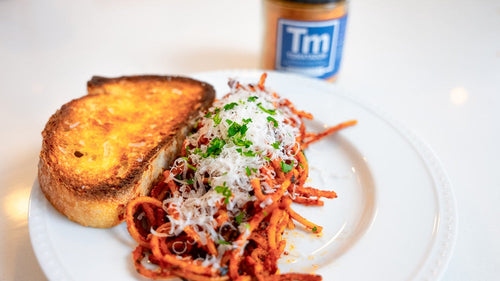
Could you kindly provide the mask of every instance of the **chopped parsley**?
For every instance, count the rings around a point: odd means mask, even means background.
[[[257,98],[258,100],[258,96],[252,96],[248,98],[249,103],[250,102],[254,102]]]
[[[212,139],[209,146],[208,145],[206,153],[203,154],[203,157],[207,157],[212,156],[214,157],[220,155],[220,154],[222,151],[222,149],[226,143],[224,140],[217,137],[213,139]]]
[[[229,203],[229,199],[232,195],[232,193],[230,189],[226,186],[226,182],[224,182],[223,186],[216,186],[215,189],[216,192],[223,195],[225,198],[224,203],[227,204]]]
[[[248,151],[242,152],[242,153],[244,156],[253,157],[258,153],[256,152],[254,152],[250,150]]]
[[[271,144],[273,148],[278,149],[280,148],[280,144],[282,144],[278,141],[274,142],[273,144]]]
[[[245,151],[244,152],[241,148],[237,148],[236,151],[240,153],[240,155],[249,157],[253,157],[257,155],[257,154],[261,154],[263,152],[261,151],[255,152],[251,150]]]
[[[232,140],[235,145],[240,146],[247,148],[248,148],[254,143],[249,140],[245,140],[240,138],[233,138]],[[242,153],[239,151],[238,151],[238,152]]]
[[[227,245],[231,245],[231,243],[224,240],[219,240],[218,243],[220,244]]]
[[[242,127],[241,125],[235,122],[232,122],[232,123],[228,129],[227,134],[228,132],[228,137],[231,137],[235,135],[240,132],[240,131]]]
[[[236,222],[239,224],[241,224],[244,216],[245,214],[244,212],[240,212],[235,218]]]
[[[294,162],[293,159],[291,164],[287,164],[283,161],[281,161],[281,167],[283,172],[286,173],[290,172],[291,171],[293,167]]]
[[[230,110],[234,108],[234,107],[238,105],[237,103],[234,102],[224,105],[224,110]]]
[[[216,108],[215,111],[216,114],[215,115],[213,118],[214,123],[216,124],[220,124],[222,120],[222,118],[220,116],[220,109],[218,108]]]
[[[214,112],[208,112],[203,116],[206,118],[212,118],[215,124],[214,126],[219,125],[222,120],[222,118],[220,116],[220,108],[216,108],[215,107]]]
[[[197,171],[196,167],[192,166],[189,162],[189,161],[188,157],[182,157],[182,160],[183,158],[186,162],[188,168],[194,171]]]
[[[246,169],[246,173],[248,177],[249,176],[251,175],[251,171],[249,167],[247,165]]]
[[[318,230],[316,226],[315,225],[312,229],[313,232],[317,232]]]
[[[241,136],[244,136],[248,129],[247,125],[245,124],[243,124],[240,129],[240,132]]]
[[[230,126],[227,131],[227,137],[232,138],[233,142],[235,145],[248,147],[253,144],[252,142],[247,140],[243,140],[243,138],[248,130],[248,126],[245,124],[241,125],[236,122],[227,119],[226,121]],[[236,135],[239,133],[239,136]]]
[[[274,127],[278,127],[278,123],[277,120],[270,116],[268,116],[267,119],[269,122],[272,122]]]
[[[262,103],[258,103],[257,106],[258,108],[267,113],[271,115],[276,115],[276,109],[267,109],[262,106]]]

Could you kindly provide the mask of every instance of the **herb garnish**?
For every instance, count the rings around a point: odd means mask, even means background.
[[[210,146],[208,146],[206,153],[203,154],[203,157],[215,156],[219,155],[222,151],[223,146],[227,143],[224,140],[217,137],[210,141]]]
[[[224,203],[227,204],[229,203],[229,199],[232,195],[232,193],[230,189],[226,185],[226,181],[225,183],[224,181],[223,186],[216,186],[215,189],[216,192],[223,195],[225,198]]]
[[[291,171],[293,167],[294,162],[293,159],[291,164],[287,164],[283,161],[281,161],[281,167],[283,172],[286,173],[290,172]]]
[[[245,140],[240,138],[233,138],[233,140],[232,140],[235,145],[240,146],[244,146],[242,147],[248,148],[254,143],[249,140]],[[239,150],[238,152],[240,152]]]
[[[220,116],[220,108],[216,108],[215,111],[216,114],[215,115],[213,118],[214,123],[217,124],[221,124],[219,123],[223,120],[222,119]]]
[[[258,108],[267,113],[271,115],[276,115],[276,109],[267,109],[262,106],[262,103],[258,103],[257,106]]]
[[[186,162],[188,168],[194,171],[197,171],[197,168],[193,166],[189,163],[189,161],[188,157],[182,157],[182,160],[183,158]]]
[[[231,137],[235,135],[240,132],[240,131],[242,127],[241,125],[235,122],[232,122],[232,123],[228,129],[228,137]]]
[[[281,141],[277,141],[275,142],[272,144],[271,144],[273,148],[278,149],[279,149],[281,143],[279,142]]]
[[[224,105],[224,110],[230,110],[234,108],[234,107],[238,105],[237,103],[234,102]]]
[[[244,212],[240,212],[235,218],[236,222],[239,224],[241,224],[244,216],[245,214]]]
[[[269,122],[273,122],[273,126],[276,127],[278,127],[278,124],[277,120],[270,116],[268,116],[267,119]]]
[[[245,124],[243,124],[240,129],[240,132],[241,136],[244,136],[246,132],[248,129],[247,125]]]

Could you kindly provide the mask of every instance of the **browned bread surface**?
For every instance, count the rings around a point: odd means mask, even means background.
[[[93,77],[88,83],[88,95],[71,101],[63,106],[49,119],[42,134],[43,141],[39,164],[39,180],[42,191],[55,208],[70,219],[85,226],[100,227],[110,227],[120,223],[125,206],[134,197],[147,194],[152,184],[178,153],[183,140],[193,124],[193,120],[201,111],[209,107],[213,101],[215,94],[213,87],[208,84],[184,77],[156,76],[149,75],[113,78]]]

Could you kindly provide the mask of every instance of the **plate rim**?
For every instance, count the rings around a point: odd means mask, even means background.
[[[451,260],[457,240],[459,223],[459,219],[456,200],[452,187],[452,183],[439,158],[432,148],[412,130],[409,129],[403,122],[398,120],[386,111],[372,101],[365,100],[346,89],[341,87],[337,84],[320,79],[307,77],[299,74],[283,71],[256,69],[230,69],[226,70],[220,70],[199,72],[190,74],[193,76],[224,74],[254,76],[258,77],[265,72],[275,75],[285,75],[300,80],[312,80],[326,87],[331,87],[336,90],[333,94],[360,106],[378,117],[394,129],[415,151],[420,158],[424,161],[426,168],[431,176],[434,183],[440,189],[435,191],[440,215],[445,214],[444,220],[440,217],[438,225],[438,229],[434,244],[430,250],[434,251],[436,247],[440,247],[440,253],[432,255],[435,261],[429,262],[430,258],[425,260],[424,264],[421,269],[415,272],[416,280],[440,280],[444,274]],[[442,203],[446,203],[447,207],[445,211]],[[442,221],[448,224],[443,225]]]
[[[258,77],[265,72],[274,75],[282,75],[301,80],[307,80],[312,83],[318,83],[336,90],[334,94],[359,106],[377,116],[395,130],[415,151],[423,161],[435,185],[437,200],[440,219],[431,251],[438,251],[438,254],[430,254],[420,269],[416,270],[415,280],[437,280],[441,279],[448,266],[453,254],[457,239],[458,227],[458,213],[456,201],[453,191],[451,182],[440,160],[430,146],[400,121],[393,117],[374,103],[363,99],[336,84],[325,81],[287,72],[256,69],[226,69],[220,70],[196,72],[185,75],[196,78],[204,75],[224,75],[229,78],[241,75]],[[38,207],[45,208],[51,204],[47,202],[37,202],[33,197],[42,196],[37,176],[34,181],[30,195],[28,213],[28,224],[30,240],[37,259],[48,280],[70,280],[68,273],[53,260],[46,260],[47,252],[52,251],[47,231],[39,231],[46,229],[45,218],[46,212],[35,214],[31,211],[36,204],[44,204]]]

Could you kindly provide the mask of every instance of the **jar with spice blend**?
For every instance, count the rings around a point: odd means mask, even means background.
[[[331,81],[335,80],[340,66],[347,16],[347,0],[263,0],[263,5],[265,20],[265,27],[262,58],[264,68],[294,72]]]

